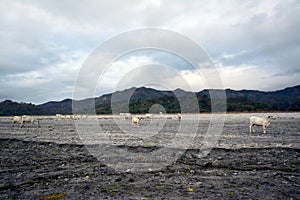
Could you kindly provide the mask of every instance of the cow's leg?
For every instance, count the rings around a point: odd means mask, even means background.
[[[250,133],[255,133],[254,129],[254,125],[252,123],[249,127],[250,129]]]
[[[266,133],[266,126],[263,126],[263,132]]]

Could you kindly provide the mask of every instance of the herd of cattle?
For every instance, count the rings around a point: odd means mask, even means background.
[[[263,128],[263,132],[266,133],[266,128],[270,125],[271,121],[271,120],[276,119],[272,116],[269,116],[265,118],[257,117],[254,116],[250,117],[250,122],[249,129],[250,133],[254,133],[254,126],[262,126]],[[32,116],[25,115],[21,116],[14,116],[12,120],[12,126],[19,123],[21,128],[23,127],[25,123],[36,124],[39,128],[39,121],[36,117]],[[151,114],[147,114],[143,115],[135,116],[130,113],[120,113],[120,117],[126,119],[130,119],[133,125],[139,126],[141,122],[144,119],[151,118],[155,115]],[[55,116],[57,120],[75,120],[88,118],[88,115],[68,115],[56,114],[56,116]],[[180,120],[182,119],[182,116],[179,112],[175,117],[175,119]]]
[[[36,122],[39,127],[39,122],[35,117],[26,115],[22,115],[24,116],[14,116],[12,121],[13,125],[17,123],[20,124],[21,129],[24,125],[24,123],[29,123],[34,124]]]
[[[24,127],[24,124],[29,123],[32,125],[35,124],[38,126],[39,126],[39,120],[37,117],[33,116],[24,115],[22,116],[14,116],[12,120],[12,126],[19,123],[21,128]],[[153,114],[137,115],[133,115],[130,113],[120,113],[120,118],[126,119],[130,119],[132,123],[133,124],[139,126],[142,120],[145,119],[149,119],[154,117],[154,115]],[[70,114],[64,115],[60,114],[56,114],[55,116],[56,120],[74,120],[85,119],[95,117],[95,116],[86,115],[76,114]],[[180,120],[181,120],[182,116],[178,113],[175,117],[175,119]]]

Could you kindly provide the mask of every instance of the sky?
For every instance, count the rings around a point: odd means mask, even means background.
[[[39,104],[50,101],[74,97],[75,88],[81,91],[77,98],[86,98],[132,87],[144,86],[168,90],[179,88],[191,91],[200,91],[205,88],[229,88],[237,90],[248,89],[267,91],[273,91],[300,84],[300,0],[264,0],[239,1],[195,0],[184,1],[178,0],[158,0],[138,1],[132,0],[108,1],[90,0],[85,2],[73,0],[54,1],[8,0],[1,0],[0,6],[0,101],[7,99],[20,102],[28,102]],[[139,40],[141,45],[150,38],[143,35],[134,35],[134,30],[152,28],[170,31],[177,33],[193,41],[202,48],[212,65],[208,68],[199,69],[184,58],[195,56],[192,49],[187,49],[184,56],[161,49],[140,49],[128,52],[120,57],[112,57],[113,61],[107,66],[102,66],[97,62],[95,70],[85,71],[84,68],[94,53],[108,41],[116,41],[115,38],[125,33],[130,33],[134,40]],[[180,41],[174,39],[170,42],[159,41],[163,44],[181,47]],[[115,44],[114,48],[122,48],[125,42],[129,43],[129,40],[122,43]],[[222,84],[213,84],[219,81],[214,78],[220,78]]]

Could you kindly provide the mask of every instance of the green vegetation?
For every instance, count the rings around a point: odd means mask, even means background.
[[[6,100],[0,103],[0,115],[4,116],[23,115],[40,115],[45,113],[40,109],[38,108],[33,104],[29,103],[21,103],[13,102],[10,100]]]
[[[148,198],[152,198],[154,196],[151,194],[144,194],[144,197]]]
[[[232,197],[233,193],[232,191],[228,191],[227,193],[230,197],[231,195]]]
[[[181,111],[194,113],[195,112],[211,112],[211,102],[210,93],[212,92],[217,96],[223,96],[225,90],[206,90],[196,93],[186,92],[182,90],[168,91],[161,91],[143,87],[141,88],[133,88],[119,92],[114,93],[101,96],[94,99],[87,99],[79,101],[75,101],[79,108],[76,111],[76,113],[91,114],[96,110],[96,114],[112,114],[112,106],[114,111],[135,113],[149,113],[150,108],[156,104],[161,105],[167,113],[180,113]],[[300,86],[297,86],[273,92],[263,92],[251,90],[245,90],[237,91],[226,89],[226,103],[220,99],[213,98],[216,109],[226,106],[228,112],[250,112],[273,111],[300,111]],[[50,102],[40,105],[36,105],[29,103],[18,103],[7,100],[0,102],[0,115],[5,116],[22,115],[26,114],[31,115],[47,115],[60,113],[61,114],[72,114],[72,99],[66,99],[59,102]],[[199,107],[198,111],[191,107],[192,101],[196,95]],[[113,94],[117,94],[117,102],[114,102],[111,106],[111,99]],[[128,99],[123,99],[121,98],[130,95],[129,104],[129,109],[128,106]],[[187,102],[185,106],[180,102]]]
[[[115,183],[115,184],[108,185],[106,188],[107,190],[112,191],[118,191],[120,185]]]
[[[39,197],[43,199],[54,200],[64,199],[66,197],[66,193],[65,192],[63,193],[53,193],[43,196]]]

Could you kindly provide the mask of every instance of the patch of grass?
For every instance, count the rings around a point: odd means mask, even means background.
[[[189,171],[185,171],[184,173],[183,171],[183,176],[188,177],[190,175]]]
[[[96,161],[92,161],[94,162],[89,162],[89,165],[94,166],[96,166],[100,163]]]
[[[162,184],[158,182],[159,183],[155,183],[156,186],[162,186]]]
[[[224,188],[235,188],[236,186],[232,184],[226,184],[225,183]]]
[[[117,191],[119,187],[119,184],[112,184],[106,187],[108,188],[105,189],[112,191]]]
[[[53,200],[57,200],[62,199],[66,197],[66,193],[64,192],[62,193],[53,193],[39,197],[43,199]]]
[[[144,194],[143,196],[147,198],[150,198],[154,196],[151,194]]]
[[[228,191],[227,194],[227,195],[232,196],[233,194],[233,192],[232,191]]]
[[[32,179],[27,182],[27,183],[31,185],[34,185],[36,181]]]
[[[194,192],[195,192],[195,188],[193,187],[188,187],[187,190],[187,192],[191,192],[189,193]]]

